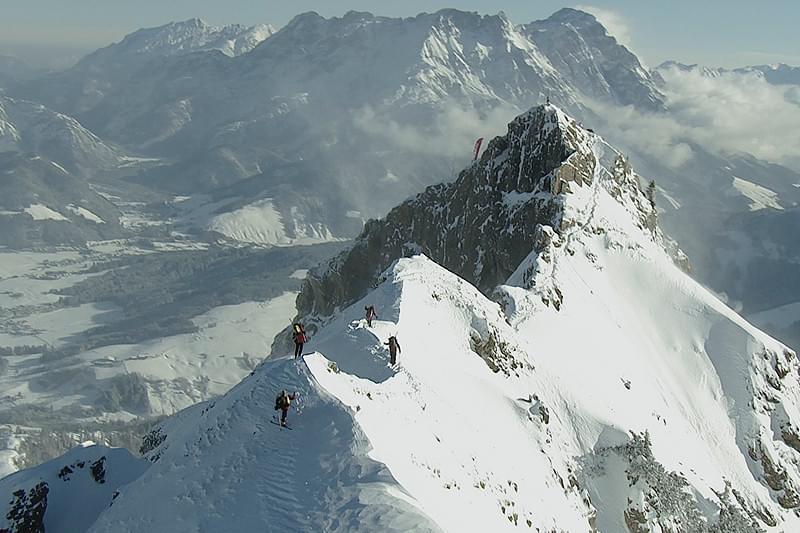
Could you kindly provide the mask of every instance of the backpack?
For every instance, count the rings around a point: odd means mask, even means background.
[[[282,394],[280,394],[276,397],[275,406],[274,410],[278,410],[289,406],[290,402],[289,397]]]

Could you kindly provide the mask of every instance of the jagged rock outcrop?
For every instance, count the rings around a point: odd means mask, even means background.
[[[476,286],[487,295],[509,277],[532,250],[544,251],[553,234],[567,230],[570,223],[562,220],[563,197],[574,187],[592,183],[599,159],[590,146],[594,135],[553,105],[543,105],[532,109],[509,124],[507,134],[491,141],[479,161],[463,171],[455,182],[428,187],[424,192],[393,209],[384,219],[369,221],[353,246],[338,256],[324,269],[309,276],[298,299],[300,316],[330,315],[336,308],[356,300],[378,281],[378,275],[399,257],[422,253]],[[624,160],[609,147],[610,173],[615,176],[611,193],[619,195],[626,189],[638,190],[638,179]],[[643,208],[642,223],[655,227],[654,210]]]

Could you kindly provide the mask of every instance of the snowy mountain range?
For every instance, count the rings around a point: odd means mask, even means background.
[[[146,66],[160,65],[160,61],[167,58],[201,52],[231,56],[243,54],[251,50],[275,31],[272,27],[264,24],[250,27],[240,25],[212,26],[200,19],[191,19],[186,21],[175,22],[154,28],[141,29],[127,36],[123,40],[96,51],[83,58],[74,66],[63,72],[52,73],[38,80],[21,84],[15,91],[35,100],[51,104],[54,108],[71,115],[78,115],[95,106],[104,99],[107,93],[117,90],[131,80]]]
[[[616,104],[660,108],[663,102],[655,78],[590,15],[567,8],[547,20],[525,26],[514,25],[504,14],[485,16],[450,9],[401,20],[355,12],[327,19],[311,12],[298,16],[250,51],[233,57],[205,50],[217,34],[195,21],[136,32],[117,44],[96,52],[65,72],[23,86],[17,91],[73,115],[94,132],[139,154],[164,158],[164,165],[141,172],[137,183],[182,195],[209,193],[189,205],[196,209],[185,216],[194,226],[267,243],[301,240],[306,236],[352,237],[365,219],[382,215],[398,201],[448,177],[464,163],[475,136],[481,135],[487,115],[495,128],[547,96],[576,111],[586,96]],[[271,205],[280,214],[284,228],[277,227],[264,212],[263,205]],[[236,219],[235,230],[216,217],[230,213]],[[369,192],[377,180],[383,189],[379,196]],[[455,130],[459,137],[444,144]]]
[[[266,361],[222,398],[191,407],[157,426],[142,443],[143,460],[89,444],[47,464],[6,477],[0,484],[9,502],[4,527],[18,530],[67,527],[72,531],[290,530],[295,531],[504,531],[508,530],[753,532],[796,530],[800,525],[794,511],[800,504],[800,365],[794,352],[752,326],[684,272],[680,254],[658,228],[656,210],[643,182],[619,151],[554,106],[538,107],[512,121],[507,134],[492,141],[479,162],[463,171],[456,182],[430,188],[369,226],[348,251],[309,277],[299,301],[302,315],[314,322],[310,353],[299,360],[281,357]],[[289,416],[291,431],[270,422],[274,395],[283,388],[300,394]],[[384,342],[395,334],[403,347],[396,367],[388,366]],[[366,303],[376,305],[380,317],[371,329],[359,318]],[[75,497],[86,503],[80,516],[74,517]]]
[[[488,16],[449,9],[401,20],[354,12],[330,19],[306,12],[275,33],[270,27],[212,27],[197,19],[136,32],[63,72],[7,83],[0,95],[0,153],[0,198],[0,246],[0,295],[0,473],[41,461],[86,438],[138,450],[131,439],[159,417],[224,393],[250,371],[295,311],[294,296],[306,268],[339,248],[299,246],[358,237],[350,250],[310,278],[297,303],[313,334],[307,363],[269,361],[223,399],[182,412],[148,437],[144,461],[101,446],[87,446],[0,484],[17,509],[35,508],[48,483],[48,529],[145,530],[218,529],[238,516],[244,529],[276,523],[295,530],[460,530],[475,523],[492,532],[506,526],[612,530],[758,531],[793,531],[798,485],[795,353],[754,328],[681,271],[715,290],[752,324],[796,348],[800,343],[799,171],[691,138],[682,139],[692,157],[678,165],[662,155],[661,122],[679,115],[664,67],[650,71],[589,14],[566,8],[541,21],[519,25],[502,14]],[[305,422],[282,434],[265,421],[277,387],[301,389]],[[425,444],[412,458],[376,420],[408,427],[427,411],[437,414],[415,438]],[[549,106],[513,119],[508,135],[489,142],[480,161],[466,167],[475,138],[495,134],[523,110],[550,99],[576,118]],[[400,372],[385,367],[383,341],[396,332],[403,347]],[[170,495],[183,506],[174,515],[135,517],[138,504],[153,508]],[[791,67],[754,68],[746,75],[781,84],[791,79]],[[373,332],[354,321],[366,303],[378,303],[380,320]],[[320,446],[268,456],[287,434]],[[523,435],[514,451],[496,443],[473,418],[497,433]],[[86,494],[92,506],[80,519],[61,511]],[[271,469],[299,481],[288,488],[262,478]],[[100,462],[109,474],[101,484],[87,467]],[[418,386],[435,401],[408,404]],[[186,473],[187,485],[172,484],[166,471]],[[286,353],[286,331],[273,343],[275,355]],[[233,471],[244,479],[238,488],[225,484]],[[466,443],[473,427],[483,436],[473,445]],[[456,473],[478,460],[474,476]],[[468,375],[443,381],[464,364]],[[364,418],[373,400],[389,401]],[[277,503],[281,489],[289,492],[289,506]],[[517,480],[518,460],[531,468]],[[641,195],[655,178],[655,196]],[[241,464],[265,466],[244,473]],[[58,476],[68,466],[76,476]]]
[[[662,70],[674,68],[684,71],[697,71],[709,76],[718,76],[725,73],[755,74],[761,77],[769,83],[775,85],[800,85],[800,67],[793,66],[781,63],[765,65],[758,65],[729,69],[714,67],[710,67],[694,64],[690,65],[674,61],[666,61],[658,66],[655,70]]]

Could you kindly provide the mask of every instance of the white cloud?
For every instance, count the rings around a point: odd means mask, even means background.
[[[354,121],[356,126],[373,137],[383,138],[399,149],[426,155],[434,155],[460,159],[470,156],[474,142],[479,137],[486,137],[487,141],[494,136],[503,134],[509,122],[521,112],[518,108],[507,105],[498,106],[487,112],[480,112],[474,109],[469,109],[455,103],[451,103],[445,106],[436,116],[431,127],[422,128],[378,114],[370,107],[362,108],[355,116]]]
[[[575,8],[591,14],[605,27],[610,35],[616,38],[619,43],[631,49],[631,34],[630,27],[626,19],[616,11],[591,5],[579,4]]]
[[[667,83],[663,89],[669,109],[668,113],[644,113],[631,108],[618,108],[595,103],[590,105],[607,123],[607,127],[613,130],[616,138],[630,147],[657,157],[664,163],[677,169],[692,158],[691,144],[696,144],[714,153],[749,153],[758,158],[800,169],[800,110],[797,87],[769,85],[761,76],[751,73],[725,73],[712,77],[697,71],[682,71],[678,69],[667,69],[660,72]]]

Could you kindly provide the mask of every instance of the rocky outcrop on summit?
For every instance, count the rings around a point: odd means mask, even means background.
[[[606,154],[596,154],[592,146],[598,138],[553,105],[538,106],[509,123],[507,135],[492,140],[480,160],[462,172],[455,182],[433,186],[392,210],[385,219],[369,221],[351,249],[334,258],[328,268],[309,277],[298,299],[298,309],[303,316],[332,314],[336,308],[362,297],[387,267],[400,257],[421,253],[473,284],[487,294],[509,277],[533,249],[543,249],[549,233],[566,231],[574,221],[564,219],[563,202],[571,188],[591,184],[601,165],[615,178],[612,194],[621,194],[621,189],[632,189],[643,199],[637,179],[622,156],[607,145]],[[641,225],[655,229],[655,214],[651,205],[639,202]]]

